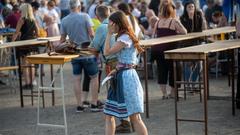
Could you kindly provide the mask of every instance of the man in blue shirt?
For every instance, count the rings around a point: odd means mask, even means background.
[[[85,13],[80,13],[81,9],[81,5],[79,0],[70,0],[69,4],[70,4],[71,13],[62,19],[61,28],[61,42],[62,42],[66,41],[66,37],[68,36],[70,41],[74,42],[78,47],[82,48],[84,44],[89,43],[93,37],[94,33],[92,29],[93,24],[92,23],[89,16]],[[100,107],[99,109],[97,105],[98,95],[98,69],[96,57],[94,55],[90,55],[88,56],[83,56],[76,58],[72,60],[72,64],[74,77],[74,86],[75,94],[78,106],[76,112],[83,112],[84,110],[82,99],[81,78],[82,69],[90,76],[91,80],[90,85],[92,92],[92,96],[90,110],[94,112],[99,111],[100,111]]]

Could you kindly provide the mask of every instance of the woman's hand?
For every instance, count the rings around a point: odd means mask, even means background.
[[[109,21],[108,26],[108,34],[112,35],[114,32],[114,26],[115,24],[113,22]]]

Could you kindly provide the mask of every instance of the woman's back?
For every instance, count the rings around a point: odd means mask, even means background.
[[[177,35],[177,33],[175,29],[174,28],[173,24],[175,20],[173,18],[170,18],[166,19],[160,19],[157,23],[157,27],[155,31],[155,35],[157,38],[162,37],[174,35]],[[155,52],[164,51],[170,49],[171,49],[172,45],[173,47],[172,43],[164,43],[166,44],[157,45],[152,47],[152,51],[157,51]]]
[[[36,38],[36,26],[34,20],[23,18],[23,24],[20,31],[21,31],[21,38],[19,39],[23,40],[32,39]]]

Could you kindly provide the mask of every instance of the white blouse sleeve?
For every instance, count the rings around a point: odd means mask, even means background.
[[[132,41],[129,36],[130,35],[125,34],[121,35],[121,36],[117,38],[117,43],[118,41],[124,43],[125,44],[125,48],[130,48],[132,44]]]

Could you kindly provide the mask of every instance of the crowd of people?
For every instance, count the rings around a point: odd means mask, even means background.
[[[206,0],[206,4],[202,7],[198,6],[197,0],[153,0],[149,1],[141,0],[87,0],[83,1],[77,0],[5,0],[1,0],[0,9],[1,12],[0,21],[1,28],[8,27],[16,29],[15,33],[12,37],[7,39],[8,42],[22,40],[33,39],[39,37],[46,37],[61,36],[60,41],[53,43],[53,47],[68,40],[67,37],[78,47],[92,52],[92,55],[78,57],[71,61],[73,72],[74,80],[73,84],[77,103],[76,112],[83,112],[88,106],[92,112],[98,112],[103,110],[106,116],[106,135],[112,135],[116,132],[132,132],[130,120],[137,134],[148,135],[147,129],[139,114],[144,112],[143,91],[138,75],[135,69],[140,60],[139,56],[143,51],[139,44],[139,40],[147,39],[194,32],[200,32],[207,29],[226,26],[230,24],[228,19],[224,13],[221,0]],[[151,48],[151,62],[157,61],[157,77],[159,86],[163,99],[174,98],[173,66],[172,61],[164,59],[164,51],[177,48],[176,43],[165,43],[167,44],[157,45]],[[98,100],[99,86],[102,70],[105,70],[108,76],[113,76],[105,104]],[[26,56],[33,52],[42,52],[39,48],[33,47],[19,47],[16,54],[21,57],[24,64],[27,65]],[[33,87],[34,73],[34,69],[24,69],[25,84],[23,88],[28,89]],[[198,63],[188,63],[185,65],[187,80],[191,76],[188,74],[194,70],[199,69],[195,72],[200,72],[200,68]],[[202,39],[196,39],[184,43],[184,46],[188,46],[202,44]],[[116,127],[114,117],[121,119],[121,124]],[[29,70],[32,70],[33,79],[29,79]],[[169,93],[166,88],[167,82],[171,88]],[[91,100],[88,102],[88,94],[91,90]],[[197,76],[192,76],[191,80],[197,81]],[[1,36],[1,42],[5,42]],[[82,73],[84,73],[84,77],[82,80]]]

